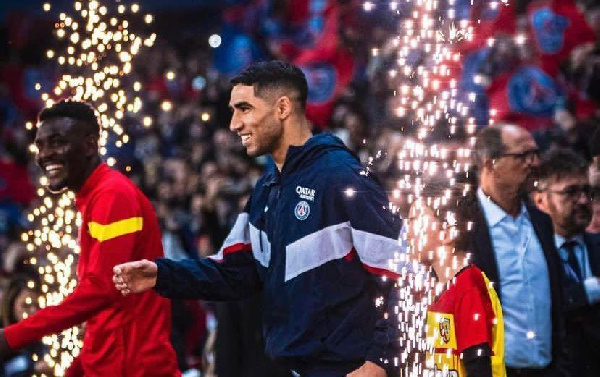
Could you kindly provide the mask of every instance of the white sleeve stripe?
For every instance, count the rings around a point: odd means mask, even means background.
[[[239,244],[250,244],[249,223],[249,213],[242,213],[238,215],[238,216],[234,225],[233,226],[219,251],[214,255],[210,256],[211,259],[218,260],[223,260],[224,254],[225,249],[226,249]]]
[[[286,256],[285,279],[286,282],[298,276],[303,273],[320,266],[330,261],[342,258],[348,254],[352,248],[352,238],[349,221],[339,224],[327,227],[306,236],[292,243],[286,247]]]
[[[406,247],[400,233],[399,239],[395,239],[352,228],[352,237],[354,246],[362,263],[371,267],[388,270],[396,273],[398,269],[398,261],[407,260],[400,255],[406,253]]]
[[[292,243],[286,247],[285,281],[288,281],[308,271],[321,266],[328,262],[342,258],[355,249],[361,262],[366,266],[377,269],[390,271],[396,273],[407,264],[406,251],[401,235],[395,239],[359,230],[353,229],[349,222],[346,222],[327,227],[306,236]]]
[[[254,257],[263,267],[268,268],[271,256],[271,245],[265,232],[263,232],[257,228],[250,224],[250,238],[252,245],[252,250]]]

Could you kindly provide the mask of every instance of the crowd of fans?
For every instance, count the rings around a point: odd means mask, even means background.
[[[123,123],[131,141],[120,148],[109,147],[108,155],[116,158],[116,167],[127,174],[153,202],[162,228],[165,253],[168,258],[201,258],[216,252],[261,173],[264,159],[248,159],[237,136],[228,130],[229,116],[228,102],[229,86],[228,77],[212,65],[212,50],[203,38],[190,37],[183,43],[178,43],[165,37],[138,57],[132,77],[143,83],[143,115],[128,114]],[[33,165],[29,150],[32,134],[25,126],[40,108],[41,103],[31,85],[38,81],[54,82],[59,68],[42,60],[30,59],[30,49],[8,49],[0,64],[2,79],[0,83],[0,265],[5,282],[1,291],[4,305],[26,311],[19,302],[21,282],[32,275],[31,269],[22,263],[28,258],[20,235],[27,227],[26,214],[36,202],[35,190],[39,173]],[[396,118],[391,108],[393,89],[388,81],[386,56],[369,59],[368,50],[383,45],[394,31],[389,22],[373,22],[378,16],[374,13],[364,17],[366,22],[351,22],[348,27],[340,27],[341,42],[351,49],[357,63],[353,81],[337,99],[327,128],[340,137],[366,162],[374,156],[372,171],[381,176],[390,192],[395,189],[399,174],[395,156],[402,145],[404,124]],[[600,124],[600,52],[598,45],[576,51],[561,69],[561,78],[566,85],[585,91],[595,107],[580,117],[573,103],[557,103],[552,123],[532,131],[542,151],[557,146],[568,147],[580,153],[591,162],[589,137]],[[213,308],[198,303],[176,302],[174,326],[182,370],[205,367],[212,362],[212,355],[202,353],[205,344],[212,344],[211,333],[214,328]],[[511,65],[527,58],[528,45],[519,45],[510,37],[497,42],[479,72],[490,80]],[[590,231],[600,233],[600,201],[596,201]],[[581,5],[591,20],[598,20],[600,8],[582,0]],[[20,315],[2,307],[3,326]],[[270,57],[280,57],[281,46],[270,44],[264,47]],[[338,0],[342,4],[360,15],[362,7],[357,2]],[[600,185],[598,166],[593,164],[590,170],[593,185]],[[357,24],[369,28],[369,32],[357,31]],[[596,34],[600,36],[599,22],[593,22]],[[517,10],[524,10],[527,2],[519,2]],[[143,117],[151,118],[151,126]]]

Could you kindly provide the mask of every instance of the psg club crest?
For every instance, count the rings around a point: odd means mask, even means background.
[[[294,210],[295,217],[299,220],[303,220],[307,219],[310,214],[310,205],[305,201],[302,201],[298,202]]]
[[[308,102],[314,104],[326,103],[331,100],[335,92],[337,81],[337,74],[336,70],[332,65],[325,63],[319,63],[317,64],[313,64],[302,68],[307,80],[308,86]]]
[[[544,7],[535,11],[532,15],[532,20],[533,29],[539,48],[546,54],[556,54],[562,50],[564,43],[566,29],[570,26],[569,19],[559,14],[554,13],[549,7]]]
[[[553,115],[555,105],[561,92],[552,78],[537,67],[525,67],[520,70],[511,77],[507,85],[508,97],[511,110],[533,116],[544,117],[549,117]]]

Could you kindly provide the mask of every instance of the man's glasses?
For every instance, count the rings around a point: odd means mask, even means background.
[[[523,162],[527,162],[531,163],[532,162],[537,158],[539,158],[539,150],[537,149],[531,149],[533,150],[529,150],[519,153],[504,153],[500,156],[503,157],[512,157],[518,159]]]
[[[579,199],[582,194],[587,198],[592,200],[598,198],[600,194],[598,187],[593,187],[590,185],[574,185],[568,186],[562,190],[545,190],[548,192],[564,196],[567,199],[571,200],[575,200]]]

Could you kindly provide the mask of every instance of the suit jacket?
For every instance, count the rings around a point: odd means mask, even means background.
[[[561,262],[554,243],[554,235],[551,218],[533,206],[527,205],[533,227],[544,253],[547,265],[550,283],[552,306],[552,368],[561,371],[556,375],[568,375],[568,356],[564,347],[565,328],[564,321],[561,288]],[[489,228],[482,209],[476,195],[471,195],[459,206],[463,220],[473,222],[473,229],[465,235],[464,245],[472,254],[472,260],[487,276],[494,286],[502,303],[502,293],[499,281],[500,277]]]
[[[584,286],[582,282],[579,283],[575,282],[566,275],[563,268],[563,288],[565,308],[570,315],[574,315],[581,311],[588,312],[590,308]],[[586,245],[591,271],[593,276],[600,277],[600,234],[585,233],[584,236],[584,241]]]
[[[568,346],[571,356],[574,375],[581,376],[600,376],[600,303],[589,304],[583,283],[575,282],[563,271],[563,290],[566,313],[566,329]],[[586,233],[584,237],[589,259],[592,275],[600,278],[600,234],[592,234]]]

